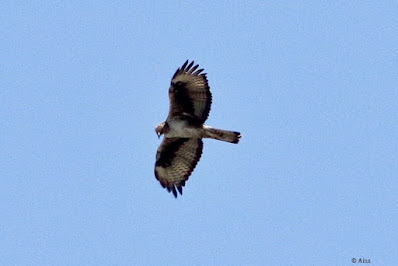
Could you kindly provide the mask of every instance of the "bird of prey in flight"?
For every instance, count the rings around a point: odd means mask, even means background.
[[[202,138],[209,138],[234,143],[238,143],[241,136],[239,132],[224,130],[213,128],[204,124],[209,114],[212,101],[212,97],[206,76],[206,73],[202,73],[203,69],[198,69],[199,65],[194,65],[193,61],[188,64],[188,59],[175,73],[172,78],[169,93],[170,109],[166,120],[158,125],[155,130],[159,138],[163,134],[164,138],[157,151],[155,167],[155,175],[162,186],[177,197],[177,190],[182,196],[182,188],[196,166],[201,156],[203,148]]]

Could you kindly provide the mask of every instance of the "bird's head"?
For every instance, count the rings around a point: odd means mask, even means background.
[[[155,131],[158,136],[159,139],[161,135],[164,134],[165,128],[165,122],[164,122],[160,123],[160,124],[156,126]]]

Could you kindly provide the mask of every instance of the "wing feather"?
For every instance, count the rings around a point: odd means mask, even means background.
[[[173,192],[174,196],[177,197],[177,190],[182,196],[182,188],[199,161],[203,150],[203,143],[201,139],[175,138],[164,138],[157,152],[155,167],[155,175],[163,187],[166,188],[169,192]]]
[[[200,65],[195,65],[193,60],[188,66],[188,60],[174,73],[169,91],[170,105],[170,109],[168,118],[188,114],[197,119],[197,122],[204,123],[209,114],[212,100],[212,97],[208,83],[206,73],[202,73],[203,69],[196,70]]]

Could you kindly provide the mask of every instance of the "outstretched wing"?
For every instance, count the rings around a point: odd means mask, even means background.
[[[170,192],[172,191],[175,197],[177,197],[176,187],[182,196],[182,188],[197,164],[201,156],[203,148],[203,143],[201,139],[191,138],[164,138],[160,146],[157,151],[155,167],[155,176],[160,182],[162,186]]]
[[[169,118],[180,115],[187,114],[196,118],[198,122],[203,123],[207,119],[210,109],[212,97],[206,76],[206,73],[202,73],[203,69],[196,70],[200,65],[195,65],[193,60],[188,66],[188,59],[175,73],[171,81],[171,85],[169,89],[170,107]]]

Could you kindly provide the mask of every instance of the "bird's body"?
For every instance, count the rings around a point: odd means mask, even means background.
[[[189,119],[185,119],[181,117],[177,117],[171,119],[167,121],[167,130],[164,134],[166,138],[176,138],[174,137],[183,138],[202,138],[203,133],[203,129],[197,125],[196,125],[194,121],[192,121]]]
[[[164,134],[164,138],[157,152],[155,167],[155,176],[160,182],[162,186],[177,197],[177,189],[182,195],[182,187],[194,169],[201,156],[203,147],[202,138],[210,138],[233,143],[238,143],[241,136],[239,132],[217,129],[203,124],[208,116],[210,109],[212,97],[207,81],[206,74],[200,74],[204,69],[196,70],[198,65],[192,67],[194,63],[186,61],[181,68],[177,70],[172,79],[169,91],[170,107],[169,114],[166,120],[157,126],[155,130],[158,136]]]

